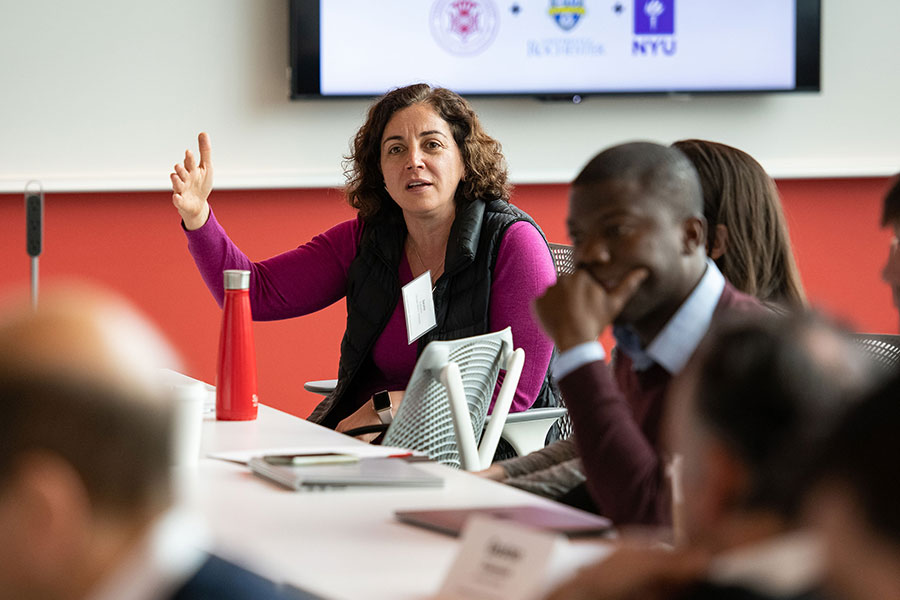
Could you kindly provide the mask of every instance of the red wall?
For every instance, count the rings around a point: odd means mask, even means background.
[[[190,375],[213,382],[220,313],[194,268],[168,192],[145,193],[47,194],[45,200],[45,242],[40,264],[42,285],[55,279],[77,277],[105,285],[129,297],[157,321],[184,354]],[[888,181],[877,179],[787,180],[779,182],[797,256],[806,289],[812,303],[849,322],[856,329],[873,332],[896,332],[897,320],[888,289],[878,277],[887,252],[889,233],[878,228],[880,201]],[[291,321],[255,324],[261,401],[304,417],[319,398],[302,390],[302,381],[334,377],[345,313],[341,302],[319,313]],[[215,192],[212,199],[217,215],[238,245],[251,257],[263,258],[303,242],[333,224],[353,215],[338,191],[321,189]],[[5,264],[0,273],[0,292],[19,285],[27,290],[30,274],[26,251],[23,195],[0,195],[0,256]],[[529,185],[516,188],[513,201],[533,216],[551,241],[565,242],[566,185]]]

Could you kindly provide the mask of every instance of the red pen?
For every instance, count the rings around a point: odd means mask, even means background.
[[[411,457],[413,456],[413,452],[407,452],[403,453],[400,453],[388,455],[387,458],[404,458]]]

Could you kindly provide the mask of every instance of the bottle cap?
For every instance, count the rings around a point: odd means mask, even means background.
[[[242,290],[249,289],[250,271],[246,270],[224,270],[224,290]]]

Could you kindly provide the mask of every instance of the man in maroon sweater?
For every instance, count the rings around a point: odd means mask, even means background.
[[[672,519],[658,435],[666,391],[673,376],[682,370],[714,319],[731,310],[759,310],[760,303],[730,286],[706,254],[702,195],[697,175],[688,159],[677,149],[640,141],[609,148],[592,159],[572,183],[567,227],[575,247],[576,274],[562,278],[534,303],[540,321],[561,352],[554,371],[570,412],[591,496],[599,512],[617,523],[667,523]],[[613,368],[608,367],[598,337],[611,324],[618,343]]]

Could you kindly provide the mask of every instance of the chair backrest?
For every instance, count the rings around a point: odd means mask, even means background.
[[[549,243],[549,245],[558,276],[574,274],[576,267],[573,254],[574,250],[573,246],[565,244]],[[552,440],[557,440],[566,439],[572,436],[574,431],[570,416],[567,412],[564,416],[559,417],[548,433],[545,442],[546,443]],[[561,405],[565,405],[564,400],[560,397]]]
[[[435,461],[469,470],[478,470],[490,464],[518,382],[524,360],[524,350],[513,350],[511,329],[506,327],[503,331],[450,341],[434,341],[428,344],[419,357],[399,408],[385,435],[384,444],[424,452]],[[506,371],[489,426],[482,436],[485,419],[501,368]],[[478,437],[483,440],[480,450],[475,446]]]
[[[573,246],[564,244],[552,243],[548,243],[557,273],[557,275],[572,274],[576,271],[573,257]]]
[[[864,352],[872,358],[876,365],[888,371],[895,371],[900,365],[900,335],[858,333],[853,335],[854,340]]]

